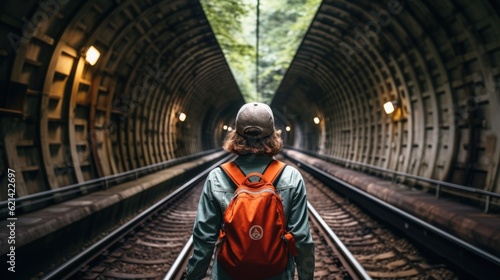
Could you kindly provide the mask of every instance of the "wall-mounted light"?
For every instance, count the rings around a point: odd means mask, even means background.
[[[393,113],[398,105],[398,102],[394,100],[393,101],[389,101],[384,104],[383,106],[386,113],[386,114],[390,114]]]
[[[178,117],[181,122],[184,122],[185,121],[187,116],[185,115],[187,114],[180,112]]]
[[[290,126],[286,126],[285,129],[288,133],[291,129],[291,127]]]
[[[313,121],[314,121],[315,124],[319,124],[320,123],[320,119],[318,117],[314,117]]]
[[[93,46],[92,46],[87,50],[86,55],[86,57],[85,58],[88,63],[93,66],[94,65],[95,65],[100,56],[100,52]]]

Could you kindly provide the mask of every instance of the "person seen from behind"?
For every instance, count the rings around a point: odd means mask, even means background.
[[[274,175],[275,179],[273,185],[284,214],[284,227],[288,237],[293,236],[292,240],[285,240],[284,235],[269,242],[273,248],[284,241],[287,247],[284,259],[277,272],[263,266],[254,266],[252,258],[258,260],[268,257],[272,260],[267,263],[274,263],[273,256],[247,256],[252,254],[250,250],[261,244],[270,234],[261,231],[266,226],[255,225],[243,233],[252,243],[245,247],[242,243],[246,241],[232,239],[225,211],[234,197],[237,186],[232,175],[228,177],[228,171],[221,165],[210,172],[205,182],[198,206],[197,214],[193,229],[193,238],[194,250],[188,262],[186,273],[187,279],[201,279],[205,278],[213,257],[214,262],[211,268],[210,279],[224,280],[229,279],[271,279],[275,280],[294,279],[296,271],[299,279],[313,279],[315,260],[313,243],[308,222],[306,187],[300,172],[294,167],[282,164],[283,168]],[[253,102],[243,105],[237,114],[235,122],[236,128],[228,133],[223,144],[223,149],[238,156],[233,162],[243,175],[249,177],[251,173],[256,172],[265,176],[265,172],[272,164],[276,165],[274,158],[282,149],[281,130],[276,130],[274,124],[274,117],[271,109],[267,104]],[[224,246],[241,245],[229,254],[229,262],[220,256],[224,250]],[[274,211],[268,211],[260,210],[265,218],[276,220]],[[267,180],[255,177],[248,180],[256,184]],[[236,263],[237,255],[246,257],[243,263]],[[266,270],[272,274],[265,277],[254,275],[265,275]],[[243,223],[247,221],[246,213],[239,214],[245,216]],[[242,252],[242,248],[248,248],[249,252]],[[238,226],[230,225],[238,230]],[[235,276],[235,272],[240,273]]]

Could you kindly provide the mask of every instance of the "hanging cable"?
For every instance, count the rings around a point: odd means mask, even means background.
[[[259,99],[260,94],[259,93],[259,28],[260,8],[260,0],[257,0],[257,4],[256,25],[256,101],[260,101]]]

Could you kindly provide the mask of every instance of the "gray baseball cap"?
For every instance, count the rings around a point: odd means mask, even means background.
[[[268,105],[261,103],[255,102],[251,102],[253,103],[248,103],[242,106],[238,112],[235,123],[237,132],[241,135],[248,138],[256,139],[265,137],[271,135],[274,131],[274,117],[271,109]]]

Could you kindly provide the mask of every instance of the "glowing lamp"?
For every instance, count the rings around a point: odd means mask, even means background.
[[[86,54],[86,58],[85,58],[88,63],[93,66],[94,65],[95,65],[100,56],[100,52],[93,46],[92,46],[87,50]]]
[[[185,121],[187,116],[186,115],[185,113],[180,113],[178,118],[179,118],[180,121],[183,122]]]
[[[397,105],[397,102],[395,101],[388,101],[390,102],[386,102],[383,106],[386,113],[386,114],[390,114],[394,112]]]

